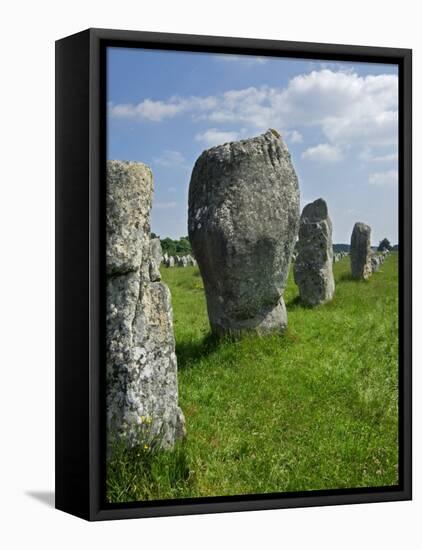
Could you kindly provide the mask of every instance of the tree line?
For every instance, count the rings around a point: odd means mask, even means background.
[[[188,236],[183,236],[176,240],[172,239],[168,237],[162,239],[157,235],[155,233],[151,233],[151,238],[160,238],[161,247],[162,247],[163,254],[166,253],[170,256],[185,256],[192,253],[192,249],[189,240]]]
[[[151,232],[151,238],[160,238],[161,245],[163,253],[166,253],[170,256],[177,256],[175,255],[184,256],[190,254],[192,255],[192,250],[188,236],[183,236],[178,239],[172,239],[168,237],[161,239],[159,235]],[[398,251],[398,244],[393,246],[387,238],[383,238],[379,243],[377,248],[380,253],[384,250],[394,251]],[[333,244],[333,249],[335,253],[344,252],[348,252],[350,248],[350,244]]]

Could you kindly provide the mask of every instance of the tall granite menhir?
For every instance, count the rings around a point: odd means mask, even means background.
[[[269,130],[264,134],[254,138],[225,144],[204,151],[196,161],[190,181],[188,226],[190,242],[204,282],[209,319],[213,333],[221,335],[227,334],[236,335],[246,330],[261,333],[272,331],[280,332],[287,326],[287,316],[283,294],[298,227],[299,215],[299,184],[287,147],[276,130]]]
[[[151,257],[150,234],[150,213],[153,190],[153,177],[150,169],[144,164],[131,162],[109,161],[107,165],[107,201],[106,208],[107,242],[106,248],[107,268],[107,308],[106,331],[107,353],[106,367],[107,387],[106,393],[107,407],[107,438],[110,449],[115,440],[123,440],[128,447],[154,440],[163,448],[167,448],[184,435],[184,418],[178,404],[177,367],[173,329],[171,300],[169,289],[159,279],[154,261]]]
[[[299,288],[300,297],[303,303],[310,306],[315,306],[329,301],[333,298],[335,287],[332,265],[333,265],[332,226],[326,202],[322,199],[317,200],[305,206],[301,215],[297,248],[298,254],[294,266],[294,279]]]
[[[371,228],[367,225],[363,223],[357,222],[354,226],[351,238],[351,245],[350,252],[352,277],[355,279],[360,279],[367,280],[372,274],[371,258],[372,254],[370,242],[371,232]]]

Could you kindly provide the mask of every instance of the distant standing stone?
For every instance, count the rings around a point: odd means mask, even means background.
[[[159,238],[150,239],[150,280],[154,282],[162,280],[161,279],[160,267],[162,259],[162,252],[161,243]]]
[[[352,232],[350,252],[352,277],[356,279],[367,279],[372,275],[371,258],[371,247],[370,243],[371,229],[367,224],[356,222]]]
[[[154,238],[150,240],[151,254],[152,257],[155,261],[158,267],[161,263],[163,259],[163,257],[161,243],[160,239],[158,238]]]
[[[382,262],[381,257],[380,255],[373,255],[371,258],[371,264],[372,272],[376,272],[379,271]]]
[[[251,330],[256,332],[283,331],[287,324],[287,315],[283,298],[283,293],[297,233],[299,217],[299,185],[287,146],[275,130],[269,130],[264,134],[254,138],[220,145],[204,151],[195,163],[190,182],[188,223],[189,237],[204,283],[209,318],[212,330],[216,334],[236,334]]]
[[[332,265],[333,261],[332,230],[332,224],[328,214],[327,204],[323,199],[319,199],[304,207],[300,220],[298,247],[298,255],[294,267],[294,279],[299,288],[300,297],[303,303],[310,306],[315,306],[329,301],[333,298],[335,287]]]

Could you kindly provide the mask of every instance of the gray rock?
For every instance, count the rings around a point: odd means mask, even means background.
[[[370,244],[371,228],[364,223],[356,222],[352,232],[350,253],[351,259],[351,265],[352,277],[356,279],[367,279],[372,275],[371,258],[371,248]]]
[[[162,252],[161,243],[159,238],[155,238],[150,240],[150,264],[149,269],[150,279],[153,283],[161,280],[160,267],[162,259]]]
[[[151,257],[155,260],[155,261],[158,267],[161,263],[163,259],[163,255],[162,250],[161,243],[159,238],[155,238],[150,240]]]
[[[381,266],[383,260],[381,258],[383,257],[379,255],[374,255],[372,256],[371,257],[371,266],[372,272],[378,272]]]
[[[151,261],[150,234],[150,209],[153,187],[151,170],[143,164],[114,161],[107,162],[107,263],[107,305],[106,338],[107,352],[106,375],[107,437],[110,450],[115,439],[123,440],[126,445],[131,446],[149,441],[155,441],[164,448],[170,447],[176,440],[184,435],[184,417],[178,405],[177,366],[173,328],[171,298],[168,288],[162,283],[150,279]]]
[[[115,161],[107,164],[106,228],[107,241],[106,250],[107,274],[122,273],[136,270],[142,265],[149,267],[143,260],[144,255],[149,256],[149,215],[152,199],[152,172],[145,164],[131,162],[127,163]]]
[[[281,331],[287,326],[287,317],[283,297],[283,293],[298,229],[299,213],[299,185],[287,147],[276,131],[271,130],[255,138],[225,144],[204,151],[196,161],[190,181],[188,222],[189,238],[204,281],[209,319],[213,333],[219,334],[236,334],[250,330],[258,332]]]
[[[156,263],[155,258],[154,260],[151,256],[149,264],[149,277],[151,282],[157,282],[161,280],[161,275],[160,270]]]
[[[326,202],[321,198],[304,207],[300,220],[298,255],[294,267],[294,279],[299,288],[300,297],[303,303],[310,306],[314,306],[325,303],[333,298],[335,287],[332,265],[333,261],[332,230],[332,224],[329,216]]]
[[[197,266],[197,263],[194,257],[190,255],[187,255],[186,258],[187,266],[193,266],[193,267]]]
[[[175,261],[174,257],[170,256],[168,260],[167,268],[168,267],[174,267],[175,265]]]

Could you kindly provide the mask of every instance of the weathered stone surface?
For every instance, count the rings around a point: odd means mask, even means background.
[[[304,207],[300,220],[298,247],[298,255],[294,267],[294,279],[299,288],[300,297],[303,303],[310,306],[315,306],[329,301],[333,298],[335,287],[332,265],[333,261],[332,230],[332,224],[329,216],[326,202],[321,198]]]
[[[150,259],[149,268],[149,273],[150,281],[153,282],[157,282],[161,280],[161,275],[160,270],[156,263],[156,261],[152,258]]]
[[[117,161],[108,163],[107,168],[106,230],[107,240],[106,252],[107,274],[131,272],[143,265],[148,269],[148,265],[143,260],[144,255],[149,256],[149,214],[151,207],[153,187],[152,173],[148,166],[140,163],[126,163]]]
[[[162,280],[161,279],[160,267],[162,259],[162,250],[160,240],[159,238],[155,238],[150,240],[150,266],[149,268],[150,280],[154,282]]]
[[[178,405],[177,366],[173,329],[171,299],[168,288],[162,283],[150,279],[151,265],[155,263],[151,256],[150,237],[150,209],[153,187],[151,170],[143,164],[109,161],[107,167],[107,315],[106,327],[107,357],[107,436],[110,449],[114,439],[121,439],[129,446],[153,440],[165,448],[170,446],[184,434],[184,417]]]
[[[225,144],[204,151],[196,161],[190,181],[188,226],[190,242],[204,281],[209,319],[213,333],[221,334],[235,334],[247,330],[259,332],[282,331],[287,325],[287,315],[282,297],[298,228],[299,214],[299,188],[296,174],[287,147],[276,131],[271,130],[255,138]]]
[[[381,264],[383,261],[382,256],[378,255],[373,255],[371,258],[371,266],[372,272],[376,272],[380,270]]]
[[[163,255],[162,251],[161,242],[159,238],[154,238],[150,240],[151,257],[155,260],[155,261],[158,267],[159,267],[163,259]]]
[[[196,261],[190,254],[186,256],[187,264],[189,266],[196,266]]]
[[[371,228],[364,223],[356,222],[352,232],[350,253],[352,277],[356,279],[367,279],[372,275],[371,258],[372,253],[370,244]]]

